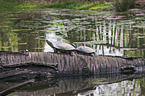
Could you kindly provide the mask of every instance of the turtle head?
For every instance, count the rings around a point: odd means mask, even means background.
[[[46,40],[47,44],[49,45],[53,48],[54,48],[53,44],[51,44],[53,43],[48,40]]]
[[[72,46],[76,48],[76,45],[73,43],[71,43]]]

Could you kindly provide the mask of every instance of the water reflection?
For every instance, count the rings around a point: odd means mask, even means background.
[[[50,80],[45,79],[45,80],[43,79],[36,81],[30,85],[24,86],[20,88],[16,91],[10,94],[14,94],[20,96],[42,96],[114,96],[135,96],[144,95],[144,90],[145,78],[141,76],[144,76],[144,74],[142,73],[137,74],[124,75],[118,74],[106,74],[89,77],[68,77],[62,78],[62,77],[55,79],[48,79]],[[11,86],[14,84],[18,84],[15,82],[7,82],[7,86]],[[141,77],[142,78],[134,79],[137,77]],[[3,86],[5,85],[0,84]]]
[[[144,18],[145,12],[142,10],[138,11],[129,13],[123,13],[115,14],[111,12],[106,12],[92,13],[88,11],[79,11],[63,9],[64,10],[54,9],[44,9],[46,10],[41,10],[37,12],[37,11],[33,13],[25,12],[18,12],[6,17],[6,21],[5,19],[2,23],[1,21],[0,34],[0,38],[1,40],[0,45],[0,50],[11,50],[13,51],[24,50],[28,49],[29,51],[38,52],[38,51],[45,52],[53,52],[53,50],[46,44],[45,39],[51,39],[49,40],[71,43],[73,42],[78,46],[86,45],[95,49],[97,54],[100,55],[126,56],[130,56],[145,57],[145,21],[145,16]]]
[[[112,95],[117,96],[139,96],[141,93],[140,82],[139,80],[135,80],[135,79],[131,81],[129,80],[122,81],[118,83],[109,84],[103,85],[95,86],[96,89],[91,92],[88,92],[88,94],[79,93],[78,96],[83,96],[87,95],[100,96],[100,95],[107,96],[111,96],[109,95],[114,96]]]

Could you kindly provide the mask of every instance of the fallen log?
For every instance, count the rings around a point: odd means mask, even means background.
[[[0,79],[4,78],[18,75],[22,74],[29,73],[32,71],[30,70],[8,70],[10,71],[5,71],[0,73]]]
[[[64,54],[60,53],[60,54],[55,53],[37,52],[27,52],[24,54],[17,54],[12,52],[6,53],[3,52],[3,54],[1,54],[1,61],[0,65],[3,67],[11,67],[27,65],[41,65],[49,67],[56,70],[55,71],[59,74],[58,75],[79,75],[100,74],[109,73],[113,73],[120,72],[124,65],[125,66],[134,66],[132,67],[136,69],[134,70],[144,70],[145,60],[145,59],[141,58],[126,58],[116,57],[98,56],[89,56],[78,54],[74,55],[76,56],[72,56],[69,54]],[[126,69],[125,67],[124,69]],[[25,55],[26,54],[28,55]]]
[[[56,72],[54,69],[44,66],[28,65],[30,66],[24,66],[14,67],[10,67],[4,68],[1,70],[0,71],[0,81],[9,80],[11,80],[11,78],[18,78],[20,80],[26,79],[30,79],[45,78],[50,78],[55,76]]]

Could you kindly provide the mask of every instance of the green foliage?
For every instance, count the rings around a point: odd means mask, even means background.
[[[135,0],[115,0],[114,3],[114,7],[117,13],[118,12],[124,12],[128,10],[129,9],[133,8],[134,6]]]
[[[110,9],[109,10],[111,9],[110,6],[111,5],[113,4],[109,2],[86,2],[88,1],[84,2],[74,1],[69,1],[63,2],[61,1],[53,3],[48,4],[40,2],[37,3],[33,2],[23,2],[21,3],[16,0],[0,0],[0,9],[3,10],[7,10],[12,11],[26,9],[24,10],[29,10],[33,8],[62,8],[73,9],[88,10],[86,9],[92,10],[101,9],[106,10]]]
[[[75,8],[76,5],[77,7],[77,2],[75,1],[70,1],[66,2],[57,2],[49,4],[45,4],[40,8],[66,8],[71,9]]]
[[[31,3],[27,3],[25,2],[23,3],[22,3],[14,7],[16,9],[20,8],[21,9],[29,9],[39,7],[38,4],[34,4],[30,2]]]
[[[31,2],[25,2],[21,3],[17,1],[19,0],[0,0],[0,9],[3,11],[14,11],[18,10],[18,11],[23,9],[27,9],[36,8],[40,7],[40,4]]]
[[[24,12],[24,8],[26,11],[30,11],[33,9],[31,8],[36,8],[40,7],[39,4],[38,4],[31,2],[25,2],[21,3],[17,1],[19,0],[0,0],[0,10],[2,13],[1,15],[0,13],[0,18],[4,16],[8,16],[7,15],[17,11],[19,11],[23,10]]]
[[[0,0],[0,9],[3,10],[13,10],[14,6],[17,6],[18,4],[19,3],[15,0]]]
[[[104,10],[111,10],[111,8],[112,2],[93,2],[91,3],[86,3],[81,6],[80,6],[76,9],[83,9],[96,10],[101,10],[99,9]]]
[[[107,11],[112,10],[112,2],[105,2],[101,3],[95,6],[90,8],[90,10],[97,10],[95,9],[100,10],[98,9],[105,11],[103,10]]]
[[[1,10],[0,18],[7,15],[8,14],[12,13],[13,11],[14,13],[14,6],[17,6],[18,4],[19,3],[15,1],[17,0],[0,0],[0,12]]]
[[[109,10],[112,8],[109,6],[113,4],[110,2],[84,2],[72,1],[68,1],[66,2],[57,2],[49,4],[46,4],[41,7],[42,8],[63,8],[72,9],[87,10],[97,10],[98,9]]]

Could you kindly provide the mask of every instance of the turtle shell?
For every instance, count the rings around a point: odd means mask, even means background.
[[[75,50],[75,46],[74,48],[72,45],[65,43],[56,43],[58,44],[54,44],[54,46],[56,49],[65,50]]]
[[[84,53],[95,53],[95,50],[89,47],[85,46],[78,46],[80,47],[76,48],[76,50]]]

